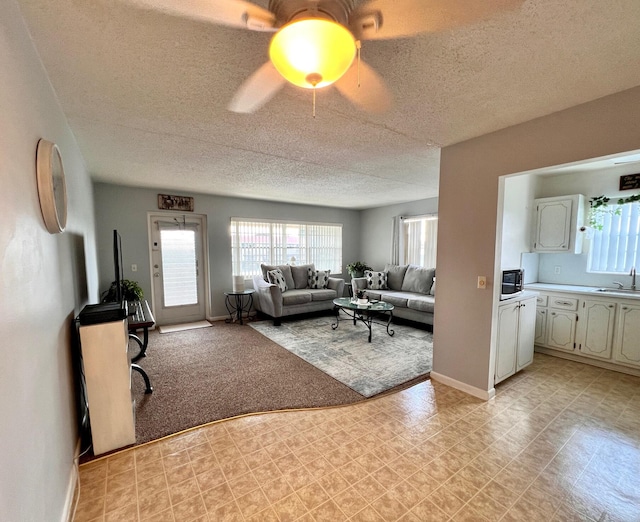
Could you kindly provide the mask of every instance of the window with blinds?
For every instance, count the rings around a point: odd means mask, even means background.
[[[437,234],[438,218],[434,215],[429,216],[424,216],[408,217],[403,219],[404,249],[404,263],[417,265],[425,267],[436,267],[437,239]]]
[[[248,278],[260,273],[260,264],[264,263],[273,265],[284,264],[303,264],[314,263],[317,269],[329,270],[336,275],[342,272],[342,224],[302,223],[231,218],[231,234],[233,275],[242,275]]]
[[[612,273],[628,274],[632,267],[637,267],[640,260],[640,202],[634,202],[621,205],[609,205],[608,210],[601,215],[602,230],[594,229],[589,254],[589,272]]]

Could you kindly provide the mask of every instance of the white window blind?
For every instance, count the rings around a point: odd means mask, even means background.
[[[336,275],[342,272],[342,224],[298,223],[231,218],[231,235],[233,275],[242,275],[248,278],[260,273],[260,263],[273,264],[303,264],[314,263],[317,269],[327,269]]]
[[[428,267],[436,267],[437,239],[437,235],[438,217],[433,216],[422,216],[407,218],[403,219],[404,249],[404,263],[413,264]]]
[[[176,230],[161,229],[160,234],[162,246],[162,266],[164,297],[164,305],[168,307],[194,304],[198,303],[197,286],[197,266],[195,242],[195,232],[191,230]]]
[[[637,267],[640,260],[640,202],[634,202],[621,205],[609,205],[610,212],[605,212],[601,214],[602,231],[594,228],[589,256],[589,272],[628,273],[632,267]]]

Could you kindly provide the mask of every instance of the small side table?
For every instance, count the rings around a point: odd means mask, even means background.
[[[225,304],[230,316],[225,322],[228,323],[238,321],[242,326],[243,322],[243,313],[246,312],[248,314],[253,304],[253,299],[252,294],[256,291],[253,289],[248,289],[241,292],[231,291],[224,292],[225,296]]]

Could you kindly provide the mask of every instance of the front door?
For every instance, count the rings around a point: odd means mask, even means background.
[[[206,315],[206,273],[205,230],[206,222],[204,216],[194,215],[180,215],[172,214],[150,214],[150,225],[152,277],[154,313],[158,325],[177,324],[204,320]]]

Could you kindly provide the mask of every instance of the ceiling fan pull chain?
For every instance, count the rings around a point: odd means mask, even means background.
[[[314,86],[312,90],[313,91],[312,106],[312,115],[315,120],[316,116],[316,87]]]
[[[356,40],[357,56],[357,83],[358,89],[360,86],[360,70],[361,50],[361,42],[360,40]]]

